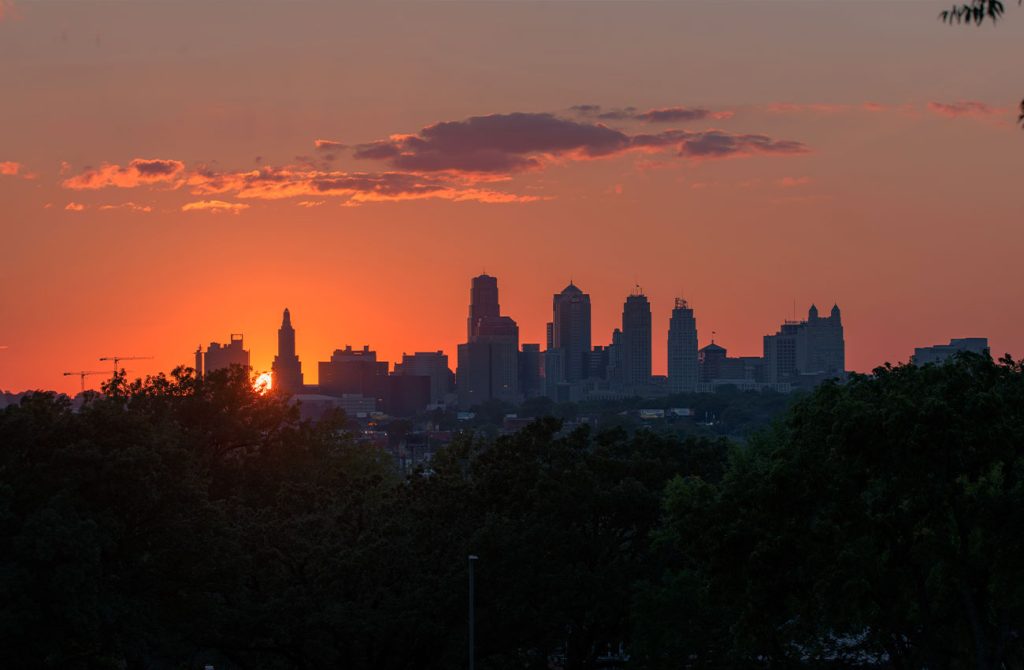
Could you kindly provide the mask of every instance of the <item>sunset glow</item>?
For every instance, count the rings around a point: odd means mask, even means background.
[[[654,373],[665,374],[665,331],[674,297],[684,296],[696,309],[702,347],[712,337],[738,355],[760,355],[763,337],[812,303],[843,305],[850,370],[908,359],[914,348],[969,336],[988,336],[995,354],[1024,352],[1018,255],[1024,240],[1018,182],[1024,134],[1014,129],[1022,20],[973,32],[937,24],[933,2],[889,3],[882,22],[860,1],[801,3],[627,2],[299,3],[10,3],[0,22],[0,87],[12,94],[0,106],[0,196],[3,233],[0,270],[6,291],[0,306],[0,389],[76,388],[62,370],[87,368],[106,351],[132,351],[154,356],[136,371],[143,375],[190,363],[195,346],[244,332],[254,369],[270,369],[281,308],[292,307],[308,383],[316,383],[317,364],[343,345],[371,345],[384,361],[400,361],[403,352],[453,350],[464,336],[467,279],[485,270],[502,279],[502,310],[518,321],[521,341],[543,343],[552,294],[573,279],[593,296],[594,344],[608,344],[630,287],[639,282],[652,301]],[[949,64],[985,63],[985,73]],[[266,44],[289,44],[269,58]]]
[[[265,394],[272,390],[273,384],[272,374],[268,372],[265,372],[258,375],[253,382],[253,386],[256,391],[261,394]]]

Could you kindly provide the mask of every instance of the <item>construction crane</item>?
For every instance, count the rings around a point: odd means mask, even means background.
[[[150,360],[154,358],[153,356],[109,356],[107,357],[100,357],[99,361],[103,362],[108,361],[113,361],[115,376],[118,371],[120,361],[133,360]]]
[[[86,376],[101,374],[105,375],[108,374],[106,371],[73,371],[71,372],[64,372],[63,375],[68,376],[76,375],[80,376],[81,384],[81,391],[84,392],[84,384]]]

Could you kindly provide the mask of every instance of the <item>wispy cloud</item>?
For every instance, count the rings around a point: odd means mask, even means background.
[[[132,202],[124,202],[126,203],[110,204],[105,204],[100,206],[99,209],[103,211],[118,210],[124,210],[142,213],[151,213],[153,210],[151,206],[139,204]]]
[[[822,103],[797,103],[779,102],[769,104],[764,108],[768,111],[774,113],[803,113],[834,114],[849,111],[854,107],[848,104]]]
[[[775,140],[762,134],[737,134],[719,130],[713,130],[697,133],[689,133],[680,146],[680,156],[698,159],[726,158],[761,154],[791,155],[807,153],[809,149],[804,143],[790,140]]]
[[[18,176],[22,169],[22,165],[19,163],[11,161],[2,161],[0,164],[0,176]]]
[[[330,151],[331,150],[341,150],[347,148],[347,145],[336,141],[324,139],[316,139],[314,142],[314,147],[318,150]]]
[[[79,203],[74,202],[70,202],[64,207],[65,211],[74,212],[81,212],[86,209],[86,205]]]
[[[676,106],[656,109],[640,112],[634,107],[628,107],[605,109],[599,105],[591,104],[583,104],[570,107],[570,111],[580,117],[611,121],[639,121],[653,123],[680,123],[711,119],[721,120],[730,118],[735,114],[731,111],[714,111],[701,107]]]
[[[65,180],[62,185],[66,188],[74,190],[94,190],[108,187],[131,188],[143,185],[166,184],[177,187],[185,169],[185,164],[181,161],[169,159],[150,159],[136,158],[124,167],[114,164],[104,164],[98,168],[86,170],[80,174]]]
[[[184,212],[208,212],[216,214],[221,213],[227,213],[236,214],[249,208],[250,205],[243,203],[234,203],[218,200],[205,200],[187,203],[180,208]]]
[[[1010,112],[1009,108],[994,107],[982,102],[963,100],[949,103],[935,102],[928,102],[927,109],[932,113],[949,118],[959,118],[963,117],[979,119],[985,119],[1008,116]]]

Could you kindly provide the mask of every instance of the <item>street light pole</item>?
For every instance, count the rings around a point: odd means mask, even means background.
[[[468,603],[469,659],[469,670],[475,670],[475,574],[474,570],[476,562],[479,558],[475,555],[469,555],[468,560],[469,592]]]

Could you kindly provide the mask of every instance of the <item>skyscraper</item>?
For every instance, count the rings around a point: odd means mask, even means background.
[[[301,393],[303,386],[303,374],[301,368],[301,363],[295,352],[295,331],[291,323],[289,310],[286,308],[283,313],[282,324],[278,332],[278,352],[272,363],[273,387],[291,394]]]
[[[622,318],[622,344],[623,384],[628,387],[650,384],[651,379],[652,359],[652,329],[650,303],[638,285],[634,291],[625,301]]]
[[[553,317],[550,327],[550,348],[562,350],[562,369],[561,379],[569,383],[578,382],[588,376],[589,360],[591,349],[591,312],[590,297],[571,282],[562,292],[553,296]]]
[[[515,402],[519,400],[519,333],[517,324],[513,319],[500,315],[496,277],[482,275],[472,279],[467,343],[459,344],[456,383],[459,406],[466,409],[493,399]]]
[[[472,341],[477,332],[477,326],[480,320],[484,318],[500,316],[500,306],[498,300],[498,290],[496,277],[485,274],[472,278],[467,333],[467,341]]]
[[[696,321],[692,310],[685,299],[677,298],[670,318],[667,349],[668,363],[668,385],[671,392],[695,392],[698,379],[698,338]]]
[[[821,318],[816,307],[812,303],[806,321],[785,321],[775,334],[764,336],[765,381],[772,383],[786,382],[806,386],[831,377],[842,377],[845,372],[845,345],[840,309],[834,304],[829,317]]]

